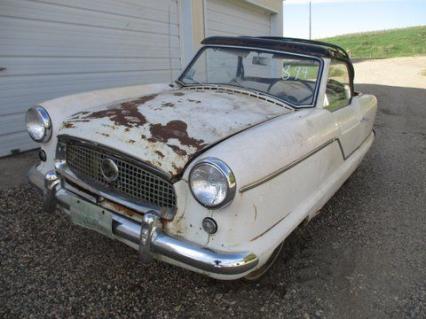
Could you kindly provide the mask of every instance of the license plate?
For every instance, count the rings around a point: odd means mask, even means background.
[[[90,203],[83,202],[75,198],[70,206],[70,213],[71,221],[75,224],[97,232],[102,234],[110,238],[113,238],[112,227],[112,214],[108,211]]]

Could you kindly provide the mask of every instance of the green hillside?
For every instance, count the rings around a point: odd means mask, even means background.
[[[414,27],[376,32],[370,32],[344,35],[330,38],[322,39],[322,41],[334,43],[342,47],[347,50],[349,50],[353,59],[387,58],[405,56],[426,55],[426,26],[420,26],[418,27]]]

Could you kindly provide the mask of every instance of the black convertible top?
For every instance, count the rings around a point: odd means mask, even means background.
[[[202,44],[227,45],[258,47],[267,49],[280,50],[300,53],[302,54],[313,55],[323,57],[336,58],[350,61],[350,58],[344,49],[336,45],[319,41],[282,37],[264,36],[258,37],[242,36],[236,37],[215,36],[206,38],[202,42]]]
[[[204,39],[201,43],[205,45],[225,45],[249,47],[263,48],[272,50],[292,52],[302,54],[320,57],[334,58],[345,62],[348,64],[351,75],[351,79],[353,82],[354,70],[350,57],[344,49],[336,45],[329,43],[318,41],[284,37],[262,36],[257,37],[245,36],[232,37],[222,36],[213,36]]]

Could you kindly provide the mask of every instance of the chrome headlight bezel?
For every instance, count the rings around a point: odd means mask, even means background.
[[[222,208],[228,205],[234,199],[236,191],[236,180],[234,174],[227,164],[221,160],[217,158],[210,157],[201,160],[194,165],[191,170],[189,174],[189,187],[193,197],[199,204],[206,208],[211,209],[215,209]],[[199,197],[199,195],[193,186],[192,179],[193,175],[196,170],[201,168],[202,166],[206,166],[214,169],[222,175],[225,179],[227,188],[226,192],[226,196],[220,202],[213,204],[208,204],[202,201]]]
[[[47,111],[41,106],[34,106],[27,110],[26,115],[26,120],[25,120],[27,132],[34,141],[40,143],[44,143],[49,141],[52,135],[52,122],[50,117]],[[32,125],[39,125],[39,128],[43,130],[43,133],[41,137],[36,137],[34,133],[31,129],[30,124],[31,121],[37,121],[37,123],[32,123]]]

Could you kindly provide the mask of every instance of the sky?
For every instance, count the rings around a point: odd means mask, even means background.
[[[342,34],[399,28],[411,26],[426,25],[426,0],[312,0],[312,38],[317,39]],[[284,0],[284,36],[290,37],[309,38],[309,0]]]

